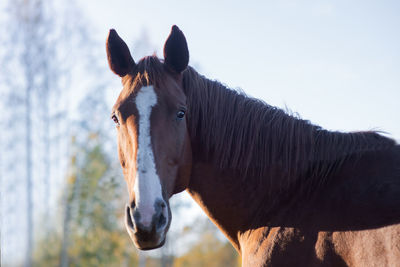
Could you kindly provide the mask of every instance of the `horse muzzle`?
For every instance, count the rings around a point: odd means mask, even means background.
[[[155,205],[155,212],[152,216],[151,221],[143,219],[139,210],[134,207],[134,205],[126,205],[125,218],[125,223],[127,231],[133,242],[135,246],[139,249],[144,250],[148,250],[158,248],[162,246],[165,242],[166,233],[168,230],[170,223],[170,215],[169,206],[163,201],[158,201]]]

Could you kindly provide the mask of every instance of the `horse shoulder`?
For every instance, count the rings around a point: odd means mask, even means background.
[[[330,232],[322,231],[318,232],[286,227],[265,227],[254,230],[242,236],[241,241],[242,266],[347,266],[400,266],[400,225],[393,225],[371,230]]]
[[[242,266],[311,266],[347,266],[340,256],[336,254],[332,240],[332,233],[324,232],[319,232],[308,230],[302,230],[290,227],[266,227],[255,230],[252,230],[241,243],[242,255]]]
[[[335,251],[346,263],[349,266],[400,266],[400,224],[368,230],[355,231],[335,232],[332,235],[332,244]]]

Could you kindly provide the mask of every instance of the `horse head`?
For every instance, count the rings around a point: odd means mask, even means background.
[[[183,191],[188,187],[191,167],[191,147],[188,133],[186,117],[187,109],[186,97],[183,88],[183,72],[188,67],[189,53],[185,37],[177,26],[173,26],[170,34],[164,46],[164,60],[160,60],[155,56],[146,57],[135,63],[126,44],[118,35],[115,30],[110,30],[106,45],[107,55],[110,69],[122,79],[123,88],[113,108],[111,117],[116,124],[118,140],[118,149],[119,159],[128,188],[129,202],[126,206],[126,229],[137,248],[144,250],[156,248],[163,245],[171,222],[171,214],[169,199],[173,194]]]

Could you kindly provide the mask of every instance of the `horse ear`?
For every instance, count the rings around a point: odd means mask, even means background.
[[[106,43],[106,48],[108,61],[110,69],[116,74],[122,77],[132,71],[135,65],[135,63],[131,55],[128,47],[124,41],[122,40],[114,29],[110,29],[108,37]]]
[[[164,54],[165,64],[177,73],[180,73],[185,70],[188,65],[189,59],[189,53],[187,44],[186,39],[184,35],[180,29],[175,25],[171,28],[171,32],[165,43],[164,48]]]

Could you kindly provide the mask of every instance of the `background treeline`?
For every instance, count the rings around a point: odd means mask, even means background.
[[[137,252],[124,229],[123,207],[127,198],[126,187],[118,163],[114,128],[109,117],[112,103],[110,87],[117,84],[118,80],[107,80],[107,64],[104,55],[104,40],[99,41],[94,38],[95,26],[85,19],[84,11],[73,1],[61,2],[46,0],[9,0],[0,2],[0,116],[1,133],[0,137],[1,241],[1,266],[213,266],[239,266],[237,253],[205,216],[192,211],[192,204],[187,197],[174,197],[172,201],[173,223],[166,246],[154,252]],[[132,43],[136,57],[144,56],[153,49],[145,35]]]

